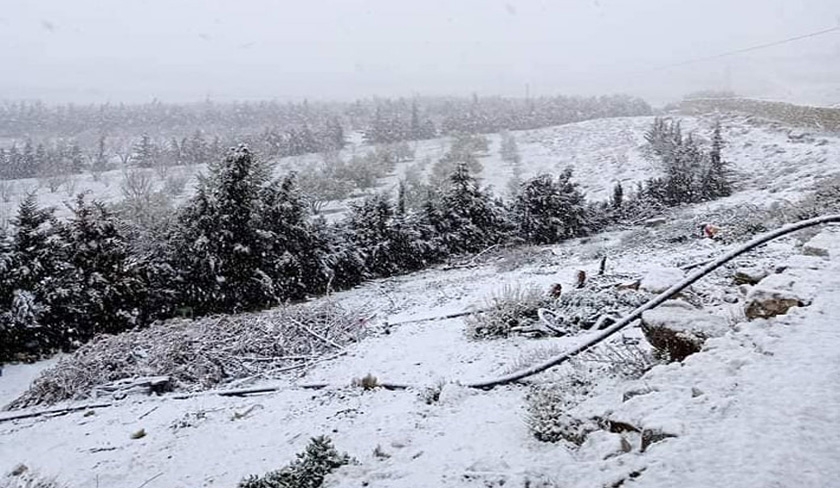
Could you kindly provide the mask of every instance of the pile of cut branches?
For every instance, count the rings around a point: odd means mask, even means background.
[[[189,392],[205,390],[233,381],[248,378],[270,378],[307,365],[332,353],[340,352],[346,344],[359,340],[364,333],[365,313],[359,310],[349,310],[332,301],[324,301],[317,304],[298,305],[257,313],[205,317],[197,320],[172,320],[155,324],[148,328],[110,336],[102,336],[83,346],[74,353],[43,373],[24,394],[9,405],[6,409],[18,409],[36,405],[50,405],[65,400],[78,400],[93,397],[98,387],[129,378],[168,376],[175,390]]]

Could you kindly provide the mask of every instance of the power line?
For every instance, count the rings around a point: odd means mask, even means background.
[[[745,48],[730,51],[710,56],[696,58],[676,63],[660,66],[652,69],[649,71],[659,71],[682,66],[713,60],[735,55],[773,47],[780,45],[827,34],[840,31],[840,25],[831,28],[810,33],[763,44]]]

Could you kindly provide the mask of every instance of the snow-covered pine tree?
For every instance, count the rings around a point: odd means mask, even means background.
[[[133,154],[131,159],[136,166],[142,168],[151,168],[155,166],[159,153],[159,148],[154,143],[148,134],[143,134],[139,142],[135,145]]]
[[[575,183],[570,182],[572,175],[571,170],[567,169],[555,180],[551,175],[543,174],[524,182],[513,206],[513,213],[520,237],[527,242],[535,244],[547,244],[557,242],[586,233],[586,211],[585,200]]]
[[[14,352],[36,355],[68,345],[68,339],[61,323],[52,316],[53,309],[61,310],[67,296],[72,296],[69,277],[71,268],[66,261],[66,244],[61,238],[61,227],[53,214],[53,209],[39,209],[34,192],[24,198],[12,223],[14,229],[11,241],[7,242],[3,260],[8,271],[4,273],[3,286],[9,293],[0,294],[0,323],[12,345],[7,347]]]
[[[197,313],[238,311],[262,308],[278,303],[279,298],[270,273],[273,262],[265,251],[267,236],[259,227],[260,197],[267,178],[266,171],[246,147],[241,145],[231,151],[223,162],[211,165],[209,177],[203,179],[195,195],[182,210],[177,241],[178,267],[182,272],[189,304]]]
[[[270,274],[275,283],[276,293],[284,300],[301,299],[319,287],[330,273],[325,257],[329,250],[319,240],[310,218],[309,207],[297,184],[296,174],[292,173],[279,180],[276,180],[262,190],[262,212],[260,216],[260,229],[267,238],[266,251],[268,257],[271,261]]]
[[[719,121],[716,121],[713,131],[712,138],[712,145],[708,157],[708,167],[703,179],[703,191],[708,198],[718,198],[732,195],[732,185],[730,171],[727,163],[722,156],[722,149],[724,142],[721,133],[721,126]]]
[[[445,249],[451,254],[478,252],[497,242],[501,236],[499,217],[500,211],[488,194],[480,189],[476,180],[471,174],[466,163],[461,162],[456,167],[449,179],[449,186],[443,193],[438,211],[436,229],[442,240]]]
[[[83,194],[79,196],[71,208],[73,216],[62,229],[63,238],[67,245],[67,262],[72,267],[70,279],[74,293],[63,307],[51,311],[52,319],[66,326],[74,339],[86,340],[98,333],[117,333],[143,322],[146,293],[146,288],[139,264],[131,254],[128,240],[122,231],[122,223],[100,201],[86,202]]]
[[[365,267],[372,276],[390,276],[396,274],[400,271],[397,257],[393,252],[393,221],[395,213],[394,208],[387,194],[383,193],[378,193],[364,199],[361,203],[352,204],[348,222],[349,227],[352,233],[354,243],[364,256]]]
[[[610,203],[613,209],[617,211],[621,209],[624,201],[624,192],[623,187],[620,181],[614,185],[613,191],[613,195]]]

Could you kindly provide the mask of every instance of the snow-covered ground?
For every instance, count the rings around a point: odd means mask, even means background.
[[[840,312],[840,236],[827,231],[830,258],[802,257],[800,238],[783,238],[743,257],[695,285],[695,291],[729,331],[683,362],[656,366],[640,379],[630,380],[605,375],[593,378],[593,391],[569,410],[578,418],[598,416],[674,435],[641,451],[637,434],[595,431],[580,448],[537,441],[528,431],[525,408],[528,385],[510,385],[487,391],[465,389],[456,383],[497,376],[548,350],[564,350],[584,337],[468,341],[463,318],[399,324],[407,320],[432,317],[484,306],[488,297],[506,285],[533,285],[546,289],[555,282],[571,285],[576,269],[596,270],[598,254],[608,254],[608,272],[642,274],[655,267],[693,263],[724,252],[725,244],[700,240],[662,245],[627,245],[632,230],[599,235],[554,246],[489,253],[468,267],[440,268],[368,283],[330,298],[379,311],[371,336],[349,348],[347,355],[275,381],[278,392],[243,398],[202,395],[187,398],[130,396],[113,407],[0,423],[0,474],[22,462],[73,487],[232,487],[245,475],[263,473],[288,463],[314,435],[330,435],[338,449],[353,455],[359,464],[343,468],[329,478],[326,486],[416,487],[423,486],[654,486],[746,486],[813,487],[836,486],[840,475],[840,389],[840,331],[835,324]],[[798,198],[819,179],[840,171],[840,141],[833,137],[790,138],[786,128],[752,123],[741,117],[724,118],[728,157],[742,176],[742,191],[713,205],[721,207]],[[648,118],[602,120],[516,134],[527,172],[555,171],[573,160],[579,180],[591,195],[605,194],[616,179],[641,180],[654,170],[638,150]],[[782,265],[796,292],[812,300],[811,305],[768,320],[743,321],[740,304],[727,304],[721,296],[738,293],[731,279],[735,267],[749,264],[773,268]],[[6,367],[0,381],[0,405],[10,402],[45,364]],[[350,387],[352,380],[370,373],[384,381],[418,386],[404,391]],[[490,155],[484,161],[487,182],[503,186],[497,141],[494,137]],[[425,403],[422,387],[445,383],[438,402]],[[707,130],[711,119],[685,119],[684,128]],[[539,383],[562,378],[569,367],[533,379]],[[318,390],[302,389],[299,384],[325,382],[333,386]],[[427,141],[423,151],[439,151],[440,141]],[[633,328],[625,336],[638,339],[640,330]],[[686,208],[687,215],[710,206]],[[142,428],[147,435],[131,439]]]

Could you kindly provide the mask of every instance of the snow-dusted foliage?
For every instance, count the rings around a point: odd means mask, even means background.
[[[554,300],[537,287],[506,286],[499,292],[493,295],[488,302],[488,306],[484,312],[471,315],[467,320],[467,333],[470,338],[477,339],[487,339],[508,337],[518,328],[525,328],[538,321],[537,311],[541,308],[551,308]]]
[[[261,476],[252,475],[240,482],[238,488],[318,488],[322,486],[326,476],[338,468],[353,462],[348,454],[338,452],[333,445],[331,439],[325,436],[320,436],[311,439],[305,450],[297,455],[297,459],[280,469]]]
[[[580,390],[588,386],[578,379],[574,379],[561,386],[552,385],[548,386],[538,386],[531,388],[526,398],[527,405],[526,420],[531,434],[537,439],[544,442],[554,442],[565,441],[574,446],[580,446],[584,441],[589,433],[598,428],[594,423],[579,419],[568,412],[575,404],[574,398],[582,394]]]
[[[577,185],[571,182],[572,170],[567,168],[557,179],[547,174],[540,175],[527,181],[521,186],[513,204],[514,219],[518,226],[518,234],[525,242],[535,244],[549,244],[585,234],[587,217],[584,197]]]

